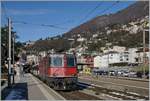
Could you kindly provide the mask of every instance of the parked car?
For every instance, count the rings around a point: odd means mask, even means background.
[[[94,70],[91,72],[95,75],[108,75],[108,72],[103,70]]]
[[[103,75],[108,75],[110,73],[108,71],[104,71]]]
[[[146,72],[145,74],[147,79],[149,79],[149,72]]]
[[[111,76],[115,76],[115,71],[109,71],[109,75]]]
[[[129,72],[129,77],[133,77],[133,78],[137,77],[136,72]]]
[[[123,76],[123,72],[122,71],[118,71],[117,74],[119,76]]]
[[[138,78],[142,78],[142,72],[138,71],[140,72],[137,72],[136,74]]]
[[[122,75],[125,77],[128,77],[129,76],[129,72],[125,71],[124,71]]]

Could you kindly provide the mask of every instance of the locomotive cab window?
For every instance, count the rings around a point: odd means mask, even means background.
[[[53,56],[55,57],[51,57],[50,61],[50,65],[53,67],[62,67],[63,65],[63,57],[57,56]]]
[[[69,56],[68,54],[67,59],[67,66],[70,67],[75,66],[75,60],[74,56]]]

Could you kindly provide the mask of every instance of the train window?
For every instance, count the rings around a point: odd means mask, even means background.
[[[75,58],[72,56],[67,56],[67,66],[70,67],[75,66]]]
[[[62,57],[61,57],[55,56],[57,57],[52,57],[51,60],[51,66],[56,67],[62,67],[63,65],[63,61]]]

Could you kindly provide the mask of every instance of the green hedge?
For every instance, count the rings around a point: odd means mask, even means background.
[[[142,66],[138,66],[132,69],[132,71],[141,72],[143,72],[145,68],[145,72],[149,72],[149,65],[140,65]]]

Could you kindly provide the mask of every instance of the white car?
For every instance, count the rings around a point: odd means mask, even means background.
[[[137,77],[136,72],[129,72],[129,77]]]
[[[129,75],[129,72],[123,72],[123,76],[126,77],[130,76]]]

